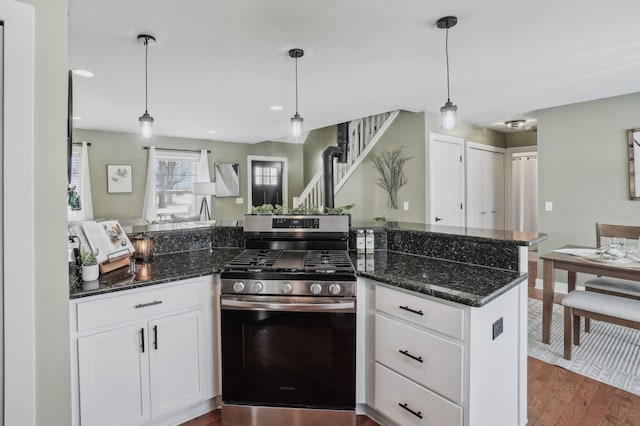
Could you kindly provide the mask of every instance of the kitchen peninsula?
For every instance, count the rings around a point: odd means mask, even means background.
[[[352,225],[350,248],[355,247],[356,229],[373,229],[377,250],[364,261],[355,250],[349,251],[358,276],[357,409],[384,424],[391,420],[403,424],[417,419],[416,413],[439,424],[474,425],[481,418],[517,424],[526,424],[526,285],[527,250],[546,238],[537,234],[446,227],[420,224],[372,222]],[[220,389],[217,350],[218,323],[217,273],[243,247],[242,226],[214,226],[188,228],[183,223],[181,229],[143,230],[154,236],[158,250],[145,277],[120,270],[103,275],[97,283],[82,284],[70,279],[74,421],[79,424],[80,413],[99,409],[99,400],[90,397],[89,383],[82,386],[81,340],[132,325],[131,344],[139,345],[140,330],[146,330],[147,348],[153,357],[154,333],[166,311],[146,317],[125,318],[84,330],[78,327],[82,303],[96,303],[95,307],[106,308],[111,301],[130,294],[145,295],[149,292],[168,291],[176,298],[188,300],[184,305],[172,307],[172,314],[186,315],[185,321],[197,324],[195,328],[214,349],[197,359],[204,366],[192,374],[206,374],[198,384],[203,390],[190,394],[190,398],[163,404],[152,397],[147,417],[140,418],[139,424],[152,420],[162,424],[187,420],[219,404]],[[419,352],[423,361],[416,362],[392,348],[428,341],[428,348],[412,347],[409,353]],[[160,301],[161,294],[149,294],[147,304]],[[428,405],[416,408],[410,398],[415,398]],[[177,296],[183,287],[188,296]],[[404,336],[410,338],[406,342],[395,339]],[[399,396],[408,400],[395,401]]]

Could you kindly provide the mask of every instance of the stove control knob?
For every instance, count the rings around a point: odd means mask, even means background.
[[[253,291],[256,293],[258,293],[262,291],[264,287],[262,282],[256,281],[253,286]]]
[[[245,286],[244,282],[240,281],[236,281],[233,285],[233,291],[239,293],[244,291],[245,287]]]
[[[313,282],[315,283],[311,284],[310,289],[311,293],[316,295],[320,293],[322,290],[321,284],[317,282]]]
[[[282,284],[281,289],[282,293],[287,294],[291,293],[293,289],[292,286],[290,282],[286,282]]]
[[[341,291],[341,287],[339,284],[335,283],[334,283],[329,286],[329,293],[333,295],[339,295]]]

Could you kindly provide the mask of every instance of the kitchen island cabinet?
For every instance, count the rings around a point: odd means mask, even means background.
[[[73,425],[109,425],[174,424],[193,418],[196,409],[205,412],[214,406],[211,398],[219,393],[214,376],[217,334],[215,306],[216,296],[212,275],[170,283],[72,300],[70,305],[72,356]]]
[[[360,350],[358,360],[360,384],[358,401],[363,412],[383,424],[459,426],[494,425],[526,425],[526,288],[524,279],[518,276],[510,283],[504,283],[508,289],[479,307],[438,298],[371,279],[359,278],[359,308],[363,309],[359,318]]]

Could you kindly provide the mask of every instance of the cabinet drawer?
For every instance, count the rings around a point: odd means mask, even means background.
[[[375,357],[377,361],[418,383],[457,403],[462,403],[462,392],[463,350],[462,346],[429,333],[377,314],[376,319]]]
[[[195,279],[184,284],[161,288],[152,288],[148,290],[131,293],[127,292],[109,297],[77,303],[77,326],[79,332],[115,324],[119,324],[150,317],[175,310],[204,306],[204,279]]]
[[[400,318],[420,326],[428,328],[460,340],[463,338],[463,311],[462,309],[440,303],[434,301],[395,290],[379,285],[376,289],[376,309]]]
[[[376,362],[375,393],[375,408],[403,426],[416,425],[460,426],[462,422],[462,408],[401,376]]]

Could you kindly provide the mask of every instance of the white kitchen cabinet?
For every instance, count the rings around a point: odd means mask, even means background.
[[[98,296],[71,300],[73,424],[86,426],[108,425],[176,424],[195,416],[192,407],[205,404],[199,415],[211,408],[214,402],[203,404],[218,392],[214,373],[217,369],[217,333],[213,323],[216,294],[211,276],[137,289],[129,290]]]
[[[143,353],[141,345],[148,339],[141,334],[147,327],[146,323],[135,324],[88,336],[78,339],[78,351],[80,386],[80,402],[82,425],[135,425],[150,420],[148,343]]]
[[[375,418],[382,424],[456,426],[526,425],[526,413],[522,413],[522,407],[526,407],[526,381],[522,382],[522,370],[526,371],[526,348],[521,343],[526,336],[521,335],[522,322],[526,320],[526,289],[520,284],[481,307],[472,307],[400,289],[391,288],[380,283],[375,287],[375,321],[371,326],[375,328],[373,334],[375,370],[367,370],[367,383],[374,383],[374,399],[366,401],[382,416]],[[494,335],[494,326],[497,322],[502,324],[502,331]]]

